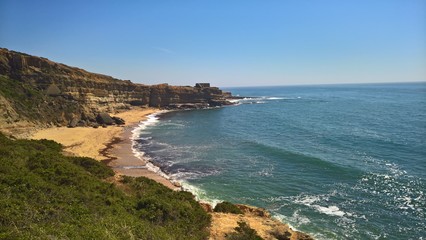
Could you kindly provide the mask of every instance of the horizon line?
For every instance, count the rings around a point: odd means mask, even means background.
[[[307,83],[295,84],[265,85],[259,85],[239,86],[217,86],[220,88],[246,88],[267,87],[286,87],[305,86],[309,86],[338,85],[364,85],[381,84],[385,85],[392,84],[409,84],[422,83],[426,84],[426,80],[412,80],[414,81],[403,82],[405,81],[385,82],[364,82],[360,83],[355,82],[345,83]]]

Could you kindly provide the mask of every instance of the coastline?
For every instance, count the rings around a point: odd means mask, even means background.
[[[139,123],[134,123],[126,127],[116,138],[112,139],[110,143],[103,151],[105,156],[109,157],[109,159],[103,160],[107,165],[113,169],[117,176],[123,175],[135,177],[140,177],[142,176],[153,180],[173,190],[180,190],[181,188],[173,183],[168,179],[158,172],[153,171],[153,169],[149,166],[151,163],[142,156],[140,157],[136,157],[132,149],[132,140],[133,130],[139,126]],[[146,121],[146,117],[154,113],[151,113],[144,116],[144,119],[141,119],[141,122]]]
[[[135,108],[112,115],[121,118],[125,120],[125,126],[108,126],[107,128],[75,127],[77,128],[56,127],[38,130],[29,139],[46,139],[53,140],[64,145],[64,153],[71,155],[85,157],[90,157],[104,162],[113,169],[117,178],[121,175],[126,175],[136,177],[146,177],[158,182],[171,189],[176,190],[181,189],[164,177],[148,169],[146,165],[149,162],[135,156],[132,150],[132,141],[130,138],[132,134],[132,130],[136,128],[140,122],[145,121],[149,115],[160,112],[160,110],[155,108]]]
[[[177,182],[173,182],[164,175],[158,167],[158,171],[154,171],[155,166],[142,156],[138,156],[134,153],[132,139],[134,132],[143,127],[149,120],[150,115],[159,114],[162,110],[154,108],[138,109],[134,109],[111,115],[125,119],[125,126],[109,126],[106,128],[99,128],[79,127],[75,128],[59,127],[44,129],[38,131],[31,136],[30,139],[47,139],[56,141],[64,145],[64,153],[76,156],[90,157],[103,162],[114,170],[115,174],[114,181],[118,180],[120,176],[124,175],[134,177],[145,177],[153,180],[173,190],[177,191],[185,189]],[[237,204],[235,205],[242,210],[244,214],[222,213],[214,212],[211,204],[199,200],[200,205],[212,216],[212,222],[210,228],[210,239],[226,239],[226,235],[231,232],[238,226],[238,222],[243,221],[247,222],[264,239],[276,239],[275,234],[279,233],[284,234],[288,233],[292,240],[300,239],[304,239],[308,240],[313,239],[308,235],[291,228],[288,224],[282,222],[272,217],[271,214],[264,209],[252,206]]]

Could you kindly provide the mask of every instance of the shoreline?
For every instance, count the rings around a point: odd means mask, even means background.
[[[141,122],[146,121],[149,115],[157,113],[162,110],[154,108],[134,108],[129,110],[110,115],[122,118],[126,121],[124,126],[109,126],[105,128],[79,127],[74,128],[62,127],[57,127],[42,129],[37,131],[31,135],[30,139],[44,139],[53,140],[63,145],[65,154],[84,157],[90,157],[103,162],[114,170],[117,176],[126,175],[136,177],[146,177],[158,182],[171,189],[176,190],[181,189],[170,181],[155,172],[149,170],[146,166],[148,161],[135,156],[132,150],[132,140],[130,139],[132,132]]]
[[[123,118],[126,122],[124,126],[109,126],[106,128],[98,128],[80,127],[74,128],[60,127],[44,129],[38,131],[29,138],[32,139],[47,139],[56,141],[64,145],[64,152],[73,156],[91,157],[99,161],[103,162],[115,171],[114,182],[122,175],[134,177],[145,177],[153,180],[175,191],[188,190],[181,186],[178,182],[174,182],[163,176],[165,174],[158,168],[158,172],[152,171],[152,167],[147,166],[150,162],[142,156],[137,156],[133,150],[132,136],[137,129],[149,121],[149,116],[155,114],[159,114],[162,110],[153,108],[141,109],[134,109],[111,115]],[[239,204],[235,205],[243,210],[243,214],[221,213],[213,211],[213,206],[209,203],[199,199],[198,202],[212,217],[212,224],[210,228],[210,239],[225,239],[226,234],[232,231],[237,226],[239,221],[245,221],[265,239],[274,239],[273,232],[287,232],[292,236],[291,239],[313,239],[308,235],[303,233],[293,228],[286,223],[272,217],[270,213],[264,209],[258,207]],[[192,194],[197,198],[196,194]]]
[[[168,179],[163,176],[159,173],[151,170],[148,164],[152,164],[148,160],[142,157],[140,158],[135,155],[132,148],[132,140],[131,138],[135,129],[139,127],[140,124],[144,122],[149,115],[156,114],[152,113],[147,115],[138,123],[133,123],[132,125],[126,126],[120,134],[116,138],[112,139],[110,143],[102,151],[105,157],[106,155],[110,159],[103,160],[107,165],[113,169],[115,173],[119,176],[123,175],[135,177],[145,177],[153,180],[173,190],[181,190],[180,186],[175,184]]]

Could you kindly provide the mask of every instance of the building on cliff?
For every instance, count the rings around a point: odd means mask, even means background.
[[[195,87],[198,88],[210,88],[210,83],[196,83]]]

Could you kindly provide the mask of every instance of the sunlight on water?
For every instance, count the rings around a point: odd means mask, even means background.
[[[185,189],[194,193],[200,200],[214,204],[222,200],[259,206],[269,209],[276,218],[289,223],[297,229],[311,234],[319,239],[418,239],[426,235],[425,211],[426,143],[426,113],[425,84],[390,84],[386,85],[356,85],[297,87],[253,88],[229,89],[235,94],[251,97],[239,100],[239,105],[218,109],[194,111],[170,112],[154,116],[134,131],[134,148],[136,154],[144,154],[172,179],[181,181]]]

